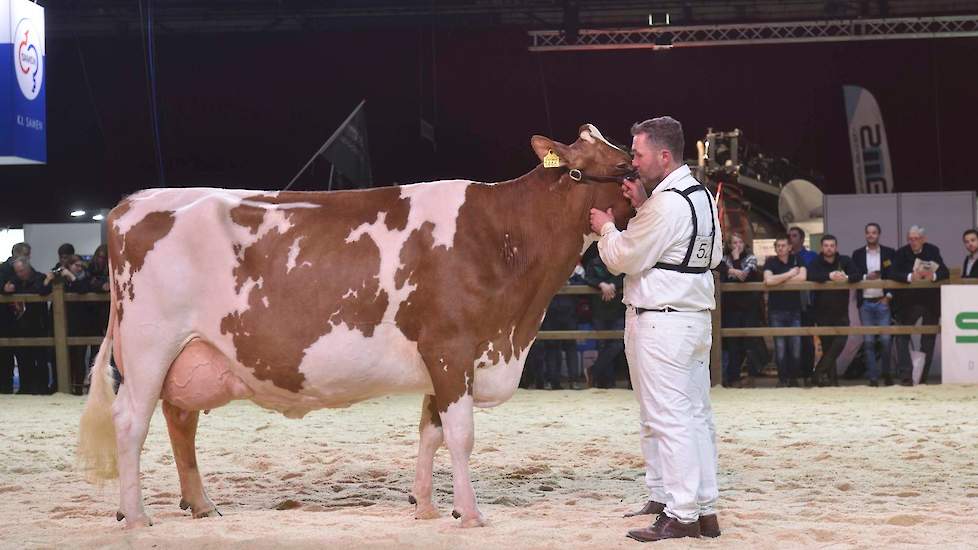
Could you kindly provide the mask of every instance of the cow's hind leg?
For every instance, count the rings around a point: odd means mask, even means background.
[[[119,521],[125,519],[127,528],[152,525],[152,520],[145,512],[142,501],[139,463],[142,448],[148,431],[150,420],[155,409],[159,391],[158,387],[152,395],[146,395],[140,391],[135,391],[131,382],[127,381],[120,385],[119,391],[112,407],[113,421],[115,425],[118,454],[118,465],[120,485],[120,508],[116,516]]]
[[[185,510],[189,507],[194,518],[221,516],[220,512],[206,494],[196,460],[195,439],[199,416],[199,411],[185,411],[165,401],[162,406],[170,438],[179,477],[182,497],[180,507]]]
[[[434,506],[432,500],[432,476],[434,455],[444,440],[444,436],[440,417],[435,404],[434,396],[426,395],[423,402],[419,430],[419,446],[414,487],[409,500],[412,504],[416,504],[415,519],[433,519],[439,517],[439,512]]]
[[[463,527],[475,527],[484,525],[485,521],[477,506],[469,471],[469,460],[474,443],[473,399],[469,388],[464,394],[448,403],[443,403],[454,398],[443,399],[439,397],[439,404],[444,404],[444,409],[439,405],[446,444],[450,452],[453,469],[453,488],[454,516],[461,519]]]

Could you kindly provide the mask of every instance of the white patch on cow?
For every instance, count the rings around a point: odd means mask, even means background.
[[[531,340],[527,347],[516,353],[508,360],[502,355],[496,363],[488,364],[488,355],[484,354],[477,362],[485,359],[488,366],[475,369],[473,385],[473,394],[476,406],[482,408],[494,407],[510,399],[517,389],[529,351],[533,341]],[[510,345],[516,351],[515,332],[515,325],[509,336]]]
[[[610,143],[601,133],[596,127],[590,124],[587,124],[588,132],[592,136],[600,140],[607,145],[615,150],[624,151],[620,148]],[[587,140],[589,141],[593,143],[593,140]],[[582,132],[582,138],[584,133]]]
[[[262,297],[262,302],[265,308],[268,308],[269,306],[269,300],[267,295],[266,295]]]
[[[299,252],[300,252],[299,245],[300,240],[302,240],[303,236],[300,236],[295,238],[295,239],[290,247],[286,265],[287,273],[296,267],[296,262]]]
[[[323,406],[330,407],[335,402],[351,403],[391,393],[413,392],[433,394],[433,388],[429,374],[415,343],[408,340],[394,324],[381,324],[374,327],[373,337],[367,337],[358,329],[341,324],[319,339],[306,349],[299,370],[306,378],[302,393],[319,401]]]
[[[592,144],[596,142],[595,138],[591,135],[591,133],[586,130],[580,133],[580,138],[584,140],[589,143],[593,143]]]
[[[442,181],[401,186],[401,197],[411,198],[411,207],[408,223],[408,228],[419,227],[426,222],[430,222],[434,224],[433,234],[434,246],[444,246],[449,249],[453,246],[459,212],[465,200],[466,191],[472,182],[464,180],[448,180]]]

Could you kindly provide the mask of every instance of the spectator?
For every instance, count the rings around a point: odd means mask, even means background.
[[[543,344],[546,369],[546,378],[550,385],[550,389],[563,389],[561,383],[562,351],[566,358],[569,386],[574,390],[574,383],[579,376],[579,365],[576,340],[567,339],[565,340],[545,340]],[[577,313],[578,297],[574,295],[557,294],[553,299],[548,307],[541,329],[550,331],[577,330]],[[568,280],[568,284],[583,284],[583,269],[579,264]]]
[[[817,259],[817,253],[805,247],[804,243],[807,233],[799,227],[795,226],[789,229],[788,236],[792,254],[799,258],[801,264],[807,268],[813,260]],[[809,383],[813,377],[814,357],[814,336],[800,336],[801,345],[800,374]],[[800,319],[802,328],[814,326],[811,292],[807,291],[800,291],[801,307]]]
[[[978,230],[974,229],[967,229],[962,236],[966,250],[968,254],[965,258],[962,270],[962,278],[978,278]]]
[[[746,356],[749,360],[748,385],[753,385],[753,378],[759,374],[759,370],[766,362],[766,351],[762,353],[763,339],[759,343],[757,338],[723,338],[723,346],[728,355],[728,359],[722,382],[724,387],[739,387],[740,383],[742,364]],[[722,282],[735,283],[761,280],[756,258],[739,234],[733,233],[729,235],[723,260],[718,267]],[[727,328],[747,328],[760,326],[760,315],[762,299],[760,292],[722,292],[722,327]]]
[[[763,276],[765,285],[776,286],[791,282],[802,282],[806,280],[807,270],[798,257],[791,253],[787,237],[782,236],[775,239],[776,256],[767,258],[765,263]],[[779,378],[778,387],[797,387],[801,355],[801,338],[797,336],[775,336],[775,351]],[[770,327],[801,327],[801,300],[799,292],[776,291],[768,293],[768,314]]]
[[[73,245],[69,243],[64,243],[58,247],[58,254],[59,258],[58,263],[53,266],[51,271],[54,271],[62,267],[67,267],[66,263],[71,256],[75,255],[75,249]]]
[[[908,244],[897,250],[891,276],[893,280],[910,283],[917,281],[936,281],[949,278],[949,271],[942,258],[938,247],[927,242],[925,228],[913,224],[908,232],[907,238]],[[910,289],[896,291],[895,315],[899,325],[912,326],[922,317],[924,325],[938,325],[940,317],[940,298],[939,289]],[[901,384],[906,386],[913,385],[909,335],[897,335],[895,341]],[[931,334],[921,335],[921,347],[926,356],[920,383],[927,383],[937,335]]]
[[[89,285],[89,292],[110,293],[110,282],[107,249],[107,245],[102,244],[95,251],[87,268]],[[91,302],[87,304],[89,309],[87,326],[82,333],[86,336],[104,336],[109,317],[109,302]],[[92,346],[89,353],[92,358],[97,354],[98,346]]]
[[[890,280],[896,250],[879,244],[881,229],[878,223],[872,222],[865,226],[866,246],[853,251],[852,258],[856,270],[862,280]],[[890,368],[891,358],[891,336],[887,334],[880,335],[865,335],[863,346],[868,378],[870,386],[878,387],[881,375],[885,386],[889,386],[893,384]],[[865,326],[891,326],[891,313],[890,304],[893,294],[882,289],[857,290],[857,302],[861,324]],[[875,345],[878,338],[881,346],[881,354],[877,357]]]
[[[592,322],[594,330],[624,330],[625,307],[622,302],[623,275],[614,276],[609,271],[600,257],[595,243],[584,257],[585,271],[585,280],[591,286],[600,290],[601,294],[592,296]],[[615,367],[623,361],[624,353],[624,341],[619,339],[603,339],[598,341],[598,356],[592,368],[592,378],[595,388],[615,388]]]
[[[7,283],[15,278],[13,263],[15,259],[22,256],[29,257],[30,253],[30,246],[26,243],[16,243],[12,248],[10,257],[0,265],[0,289],[5,294],[13,293],[6,288],[13,289],[13,285],[8,287]],[[13,394],[13,380],[15,349],[8,347],[0,347],[0,394]],[[14,310],[15,304],[0,304],[0,337],[13,337],[16,332],[16,320]]]
[[[58,271],[65,279],[65,293],[84,293],[89,292],[89,279],[83,263],[80,257],[72,254],[65,259],[66,267]],[[69,365],[71,377],[71,392],[75,395],[82,395],[87,371],[87,366],[85,358],[86,346],[70,346],[69,351]],[[89,310],[86,303],[74,302],[66,304],[67,330],[69,336],[82,336],[89,324]]]
[[[837,238],[830,234],[824,234],[821,240],[821,254],[809,264],[807,277],[810,282],[830,283],[856,282],[861,278],[849,257],[837,253]],[[815,323],[819,326],[830,327],[849,326],[849,289],[832,291],[821,291],[813,292],[813,310]],[[815,368],[815,381],[820,386],[828,384],[838,387],[837,358],[845,347],[848,337],[844,335],[821,335],[820,339],[822,344],[822,356]]]
[[[38,347],[20,347],[15,350],[21,383],[20,394],[43,394],[50,393],[48,383],[49,377],[45,349]],[[28,259],[23,256],[12,261],[15,277],[6,283],[4,289],[5,293],[26,293],[46,295],[50,293],[54,274],[41,275],[32,268]],[[47,304],[44,302],[14,303],[15,333],[17,337],[44,337],[47,333]]]

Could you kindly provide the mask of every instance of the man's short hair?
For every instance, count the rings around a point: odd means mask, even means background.
[[[876,231],[881,234],[881,227],[878,223],[874,222],[871,222],[867,223],[864,229],[864,233],[870,227],[874,227],[878,230]]]
[[[23,264],[26,268],[31,268],[30,260],[24,256],[17,256],[11,263],[11,267],[19,263]]]
[[[926,231],[924,227],[922,226],[916,225],[912,225],[908,230],[908,234],[911,233],[916,233],[921,236],[925,236],[926,235]]]
[[[26,256],[30,254],[31,248],[29,244],[25,242],[21,242],[13,245],[11,251],[11,256],[16,258]]]
[[[978,230],[974,229],[969,229],[963,232],[962,239],[966,238],[969,234],[974,234],[977,238],[978,236]]]
[[[806,236],[806,232],[798,226],[794,226],[789,229],[788,233],[795,232],[795,231],[799,233],[802,240],[804,240]]]
[[[646,135],[646,139],[664,149],[669,150],[675,160],[679,163],[683,163],[684,139],[682,127],[678,121],[669,116],[662,116],[633,124],[631,128],[631,135],[636,136],[642,134]]]
[[[57,252],[59,256],[71,255],[75,254],[75,249],[73,245],[69,243],[65,243],[60,245]]]
[[[780,234],[776,236],[774,240],[775,244],[779,241],[785,241],[786,243],[790,241],[787,234]]]
[[[824,242],[828,240],[834,241],[838,244],[838,240],[834,235],[830,234],[824,234],[821,238],[821,242]]]

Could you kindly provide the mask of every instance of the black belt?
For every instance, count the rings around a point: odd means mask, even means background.
[[[878,302],[885,298],[885,295],[884,297],[870,298],[864,298],[864,301],[872,302],[873,303]]]
[[[650,309],[635,307],[635,311],[639,315],[646,312],[678,312],[678,310],[671,307],[668,307],[660,309]]]

